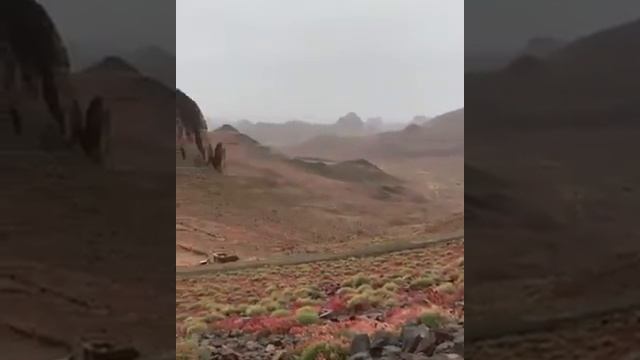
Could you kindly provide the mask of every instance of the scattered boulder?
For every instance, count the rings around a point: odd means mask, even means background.
[[[428,338],[432,335],[429,328],[424,325],[410,325],[403,328],[401,335],[402,343],[402,347],[403,351],[411,353],[415,352],[422,340]]]
[[[213,167],[219,172],[222,173],[224,169],[225,165],[226,157],[226,150],[222,144],[223,143],[218,143],[213,154],[212,163]]]
[[[96,341],[92,341],[82,344],[82,360],[134,360],[139,358],[140,354],[134,347],[117,347],[108,342]]]
[[[231,255],[224,253],[213,253],[211,257],[215,263],[225,263],[234,262],[239,260],[239,257],[235,255]]]
[[[371,340],[371,354],[374,356],[381,356],[385,351],[389,351],[387,348],[391,346],[394,347],[393,345],[394,341],[394,337],[392,333],[385,331],[379,331],[374,333]],[[401,352],[401,348],[397,347],[397,352]]]
[[[364,334],[358,335],[353,338],[351,346],[351,359],[381,359],[390,360],[413,359],[462,359],[464,350],[463,344],[464,338],[464,329],[451,327],[448,335],[438,334],[438,330],[433,330],[422,324],[411,323],[404,326],[399,335],[384,331],[375,332],[371,338]]]
[[[19,113],[15,107],[12,107],[10,111],[14,132],[17,136],[21,136],[22,134],[22,119]]]
[[[104,143],[105,130],[108,119],[108,113],[105,107],[104,101],[102,97],[99,96],[92,99],[87,110],[86,123],[81,135],[80,143],[86,155],[96,162],[101,162],[104,154],[102,152],[102,147]]]
[[[364,334],[360,334],[355,336],[351,344],[350,355],[356,355],[360,353],[364,353],[368,354],[371,349],[371,345],[370,340],[368,335]]]
[[[220,332],[203,336],[198,342],[207,349],[206,358],[215,360],[238,359],[273,360],[288,360],[293,359],[292,354],[287,350],[295,346],[296,342],[295,336],[286,334],[272,334],[262,337],[236,330],[227,332]]]

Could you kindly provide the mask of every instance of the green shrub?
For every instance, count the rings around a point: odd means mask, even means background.
[[[319,316],[316,310],[315,309],[311,309],[307,307],[299,308],[296,312],[296,318],[297,322],[303,325],[309,325],[317,323],[319,320]]]
[[[366,292],[368,291],[372,291],[373,289],[373,287],[371,285],[367,284],[363,284],[359,286],[358,285],[357,290],[356,288],[357,292],[361,294]]]
[[[411,282],[410,286],[410,289],[416,290],[428,288],[428,287],[433,285],[434,284],[434,280],[433,278],[429,276],[425,276],[415,280]]]
[[[204,320],[206,323],[210,323],[222,320],[226,318],[227,317],[223,314],[218,312],[210,312],[212,313],[208,313],[204,318]]]
[[[323,301],[321,300],[316,300],[306,297],[308,298],[303,298],[299,299],[296,301],[299,305],[304,306],[313,306],[322,305]]]
[[[347,286],[348,287],[341,287],[336,293],[337,295],[342,296],[348,296],[357,293],[357,291],[356,290],[352,288]]]
[[[350,279],[350,285],[355,288],[357,288],[361,286],[362,285],[369,284],[372,282],[369,278],[362,274],[359,274]]]
[[[293,295],[298,298],[303,298],[320,299],[324,297],[324,293],[318,289],[314,287],[303,287],[305,288],[301,288],[294,291]]]
[[[430,310],[421,314],[419,318],[420,322],[430,328],[438,328],[442,326],[446,320],[445,316],[444,316],[439,312],[434,310]]]
[[[324,343],[319,343],[310,346],[304,349],[300,357],[300,360],[342,360],[347,359],[348,355],[348,351],[337,345],[330,344]]]
[[[356,308],[357,307],[367,307],[371,305],[370,300],[368,296],[363,294],[359,294],[351,298],[347,303],[347,308],[352,309]]]
[[[383,289],[392,292],[396,292],[399,288],[398,284],[397,284],[394,282],[388,282],[381,288]]]
[[[396,299],[390,298],[389,299],[385,299],[382,303],[382,306],[389,308],[392,308],[398,306],[398,303]]]
[[[232,315],[239,315],[244,314],[247,309],[249,306],[245,304],[239,304],[235,306],[231,305],[228,305],[222,308],[220,312],[225,315],[227,316]]]
[[[264,306],[256,305],[251,305],[253,306],[248,306],[245,311],[246,316],[252,316],[250,317],[257,316],[267,314],[267,310]]]
[[[454,292],[455,292],[456,289],[453,283],[449,282],[445,282],[437,286],[436,289],[439,292],[446,294],[450,294]]]
[[[372,295],[375,297],[382,299],[386,299],[391,298],[395,296],[395,293],[385,289],[381,288],[382,289],[377,289],[372,292]]]
[[[204,321],[197,319],[190,318],[185,321],[185,330],[187,335],[189,336],[198,335],[202,334],[207,331],[207,325]]]
[[[289,310],[285,309],[277,309],[271,313],[271,316],[276,317],[286,317],[290,315],[291,314]]]
[[[272,299],[264,299],[257,305],[259,305],[265,308],[269,312],[271,312],[278,309],[282,307],[280,302],[277,301]]]

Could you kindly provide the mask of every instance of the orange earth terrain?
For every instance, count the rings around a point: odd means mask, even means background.
[[[461,239],[437,243],[423,248],[368,257],[351,257],[292,265],[274,265],[225,271],[214,271],[198,276],[180,275],[177,280],[176,301],[176,331],[179,337],[177,348],[179,359],[192,359],[195,353],[211,352],[216,340],[229,346],[238,338],[245,342],[255,338],[273,341],[281,348],[293,353],[312,349],[319,344],[348,347],[348,343],[355,333],[373,334],[380,331],[397,332],[408,320],[421,319],[431,326],[464,323],[464,243]],[[196,340],[198,336],[213,334],[214,343],[209,344]]]
[[[287,155],[266,147],[229,126],[208,133],[210,144],[224,143],[227,156],[224,175],[201,165],[195,146],[187,147],[187,159],[178,158],[176,175],[177,355],[179,359],[194,359],[198,357],[264,359],[278,355],[283,359],[301,353],[304,359],[327,357],[340,359],[356,333],[374,334],[381,329],[398,335],[407,322],[418,321],[434,329],[446,328],[438,345],[462,331],[464,318],[463,160],[462,154],[407,156],[393,152],[386,158],[369,157],[366,152],[357,157],[338,157],[315,159],[306,152],[299,157],[287,149]],[[197,265],[215,251],[236,254],[240,260],[236,263]],[[405,135],[391,133],[380,146],[401,141]]]
[[[231,128],[209,132],[209,140],[213,145],[221,141],[227,149],[227,167],[224,175],[217,174],[213,169],[194,166],[195,148],[187,150],[188,160],[178,160],[176,179],[176,266],[194,266],[213,252],[235,253],[244,261],[262,260],[277,255],[320,253],[340,253],[376,244],[421,239],[462,229],[462,157],[442,159],[400,159],[379,166],[363,159],[353,159],[340,162],[320,161],[285,156],[256,142]]]

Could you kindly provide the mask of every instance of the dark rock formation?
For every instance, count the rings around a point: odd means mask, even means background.
[[[80,142],[85,153],[93,160],[100,163],[103,160],[106,141],[105,138],[109,135],[106,133],[109,126],[109,115],[104,103],[103,97],[96,97],[91,102],[87,111],[86,120],[86,124],[81,133]]]
[[[88,342],[82,345],[82,360],[134,360],[139,358],[140,354],[138,350],[132,347],[117,347],[108,342]]]
[[[418,115],[414,116],[411,122],[411,123],[415,124],[422,125],[426,124],[430,119],[427,116],[423,115]]]
[[[344,116],[340,117],[336,123],[336,126],[340,128],[344,132],[348,134],[357,133],[361,132],[364,128],[364,123],[360,117],[354,112],[350,112]]]
[[[234,132],[238,132],[238,130],[234,127],[233,126],[228,124],[225,124],[215,130],[216,131],[221,131]]]
[[[5,86],[14,80],[13,86],[24,87],[37,97],[42,97],[51,115],[63,133],[65,124],[62,96],[63,83],[68,76],[70,66],[66,50],[58,33],[53,23],[42,6],[33,0],[3,0],[0,4],[0,44],[7,48],[6,55],[9,55],[7,67],[11,69]]]
[[[185,93],[178,89],[176,92],[176,97],[177,125],[180,126],[182,131],[184,131],[185,138],[193,141],[196,145],[203,159],[207,159],[208,157],[206,153],[206,144],[207,142],[205,136],[207,129],[207,124],[201,111],[196,102],[189,97]]]
[[[10,113],[14,130],[14,133],[19,136],[22,135],[22,119],[19,113],[15,107],[11,107]]]
[[[415,123],[411,123],[403,130],[406,132],[411,133],[419,131],[422,131],[423,129],[421,126]]]
[[[400,335],[396,335],[386,332],[377,332],[370,338],[365,334],[356,335],[352,340],[351,349],[351,359],[357,359],[430,359],[434,358],[453,359],[462,359],[464,348],[464,329],[455,325],[445,329],[431,329],[424,325],[408,324],[402,328]]]
[[[223,145],[222,143],[218,143],[215,148],[212,159],[212,165],[218,172],[222,173],[224,169],[226,158],[226,150]]]

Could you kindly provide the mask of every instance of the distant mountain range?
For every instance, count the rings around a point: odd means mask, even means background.
[[[326,135],[347,136],[365,136],[382,132],[400,129],[407,124],[387,123],[380,117],[373,117],[363,120],[355,112],[350,112],[341,117],[334,124],[320,124],[297,120],[292,120],[284,123],[252,122],[245,119],[232,123],[239,130],[264,144],[272,146],[285,146],[297,144],[318,136]],[[422,120],[424,117],[416,117],[417,120]]]
[[[424,125],[412,123],[401,130],[383,132],[364,136],[353,137],[333,135],[323,135],[315,137],[296,145],[283,148],[286,153],[296,156],[315,156],[335,160],[344,160],[362,158],[374,160],[413,159],[436,156],[462,156],[464,152],[464,108],[435,117]]]
[[[84,69],[99,62],[106,57],[118,57],[125,60],[146,75],[150,76],[162,82],[168,86],[175,88],[175,73],[176,59],[174,54],[159,47],[152,45],[139,48],[132,51],[110,48],[106,48],[89,44],[73,42],[67,44],[72,70],[79,71]]]
[[[640,91],[640,73],[636,70],[640,59],[640,19],[583,37],[553,50],[547,49],[547,57],[524,54],[498,70],[468,73],[465,78],[466,90],[473,94],[467,101],[466,107],[471,107],[476,115],[470,126],[514,126],[521,128],[525,126],[583,124],[596,122],[612,124],[623,121],[637,121],[640,116],[640,107],[637,102]]]
[[[567,43],[557,38],[540,36],[529,39],[523,47],[519,51],[505,52],[501,52],[493,51],[469,53],[465,54],[465,72],[488,71],[493,71],[505,67],[516,58],[523,55],[528,55],[545,58],[555,51],[559,49]]]

